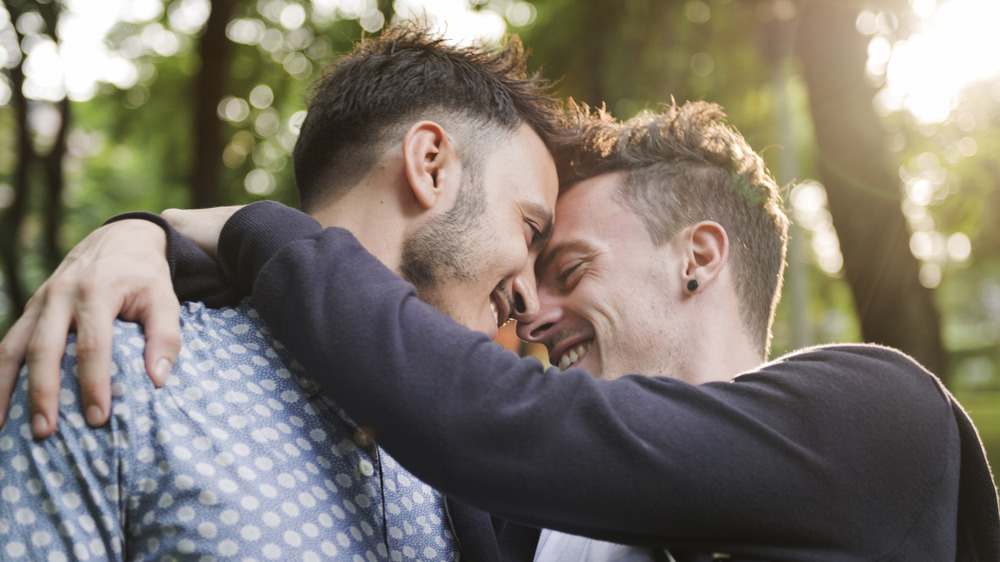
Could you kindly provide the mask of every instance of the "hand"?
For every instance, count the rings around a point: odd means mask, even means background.
[[[196,243],[211,256],[216,257],[219,239],[226,222],[243,206],[229,206],[200,209],[185,210],[177,209],[167,209],[160,215],[182,234]]]
[[[166,381],[180,348],[179,303],[173,291],[166,255],[166,236],[162,228],[148,221],[126,220],[104,226],[92,233],[76,246],[27,304],[24,313],[0,342],[0,428],[6,418],[21,362],[27,358],[31,433],[38,438],[47,437],[56,429],[62,358],[65,351],[67,334],[75,324],[77,335],[77,359],[83,405],[87,422],[96,426],[106,422],[110,414],[110,362],[113,320],[116,316],[143,324],[146,337],[145,366],[155,385],[160,386]]]

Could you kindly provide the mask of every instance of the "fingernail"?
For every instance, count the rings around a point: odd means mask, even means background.
[[[48,429],[49,425],[47,420],[45,416],[41,414],[36,414],[32,417],[32,421],[31,425],[33,434],[38,435],[46,433]]]
[[[103,412],[99,407],[95,405],[91,405],[86,412],[86,416],[88,423],[92,426],[96,426],[100,425],[103,421]]]
[[[167,358],[162,358],[156,363],[155,370],[155,374],[159,382],[164,382],[169,375],[172,369],[172,364]]]

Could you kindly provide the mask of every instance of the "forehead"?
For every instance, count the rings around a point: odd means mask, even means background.
[[[635,219],[634,214],[615,199],[614,195],[621,187],[625,178],[625,172],[614,172],[593,177],[574,185],[559,198],[557,206],[558,217],[554,230],[554,240],[572,234],[591,232],[597,235],[607,235],[621,230]]]
[[[485,171],[485,182],[498,198],[508,194],[518,202],[532,205],[553,215],[558,193],[558,183],[555,164],[550,152],[541,139],[528,125],[522,125],[508,137],[498,140],[496,148],[488,158]]]
[[[606,252],[612,250],[616,252],[644,249],[652,243],[639,218],[630,208],[616,200],[615,194],[621,186],[625,176],[624,172],[615,172],[597,176],[581,182],[572,187],[559,198],[557,206],[557,215],[551,239],[542,253],[539,265],[543,266],[566,250],[597,252]]]

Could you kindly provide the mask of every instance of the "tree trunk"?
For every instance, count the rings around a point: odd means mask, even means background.
[[[15,316],[20,314],[27,300],[27,293],[23,284],[20,269],[20,230],[26,216],[30,169],[35,156],[28,125],[28,110],[27,101],[23,93],[24,74],[23,69],[24,58],[23,54],[18,64],[9,71],[12,92],[11,105],[15,113],[17,158],[13,175],[13,184],[14,196],[11,204],[0,216],[0,258],[3,268],[5,285],[11,308]],[[18,5],[5,2],[12,20],[16,21],[23,11],[15,9]],[[18,46],[24,38],[16,29]]]
[[[210,207],[222,205],[225,199],[220,184],[220,166],[222,159],[221,123],[217,115],[217,108],[225,90],[230,43],[225,33],[229,17],[235,4],[235,0],[211,0],[211,11],[199,44],[201,67],[194,85],[194,118],[193,161],[190,181],[191,205],[196,208]]]
[[[68,97],[64,97],[55,104],[60,118],[59,128],[49,152],[41,160],[46,190],[46,195],[43,207],[43,256],[45,265],[49,272],[54,271],[62,260],[63,254],[60,243],[60,234],[64,217],[63,196],[64,187],[63,162],[66,150],[66,140],[70,119],[70,103]],[[60,40],[56,32],[63,5],[56,2],[38,2],[37,7],[46,25],[46,34],[58,45]]]
[[[68,98],[63,98],[57,105],[60,117],[60,126],[51,150],[42,160],[46,182],[46,194],[44,219],[44,257],[46,266],[49,271],[54,271],[62,260],[63,254],[60,240],[64,214],[63,195],[65,185],[62,164],[66,151],[66,139],[70,118],[70,104]]]
[[[827,190],[830,210],[843,253],[845,277],[852,291],[865,340],[895,347],[911,355],[944,379],[947,375],[947,361],[940,334],[940,319],[931,291],[920,284],[918,278],[919,264],[909,250],[909,233],[900,205],[900,181],[885,149],[884,134],[871,104],[876,90],[866,83],[864,75],[868,42],[854,29],[858,9],[849,2],[809,2],[804,6],[796,41],[796,49],[808,88],[810,107],[817,141],[820,178]]]

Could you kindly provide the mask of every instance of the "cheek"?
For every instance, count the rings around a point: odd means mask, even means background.
[[[499,265],[509,271],[519,271],[523,269],[528,265],[529,251],[522,237],[508,237],[496,246],[496,259]]]
[[[599,337],[604,338],[614,336],[608,333],[613,329],[615,324],[612,320],[611,315],[614,310],[614,300],[609,300],[609,296],[599,283],[594,283],[585,277],[579,281],[573,289],[563,299],[563,306],[591,324]]]
[[[620,286],[616,283],[596,280],[588,283],[582,281],[578,287],[580,306],[588,309],[588,314],[596,325],[601,325],[603,336],[614,340],[629,339],[630,329],[639,317],[648,314],[641,298],[634,292]]]

